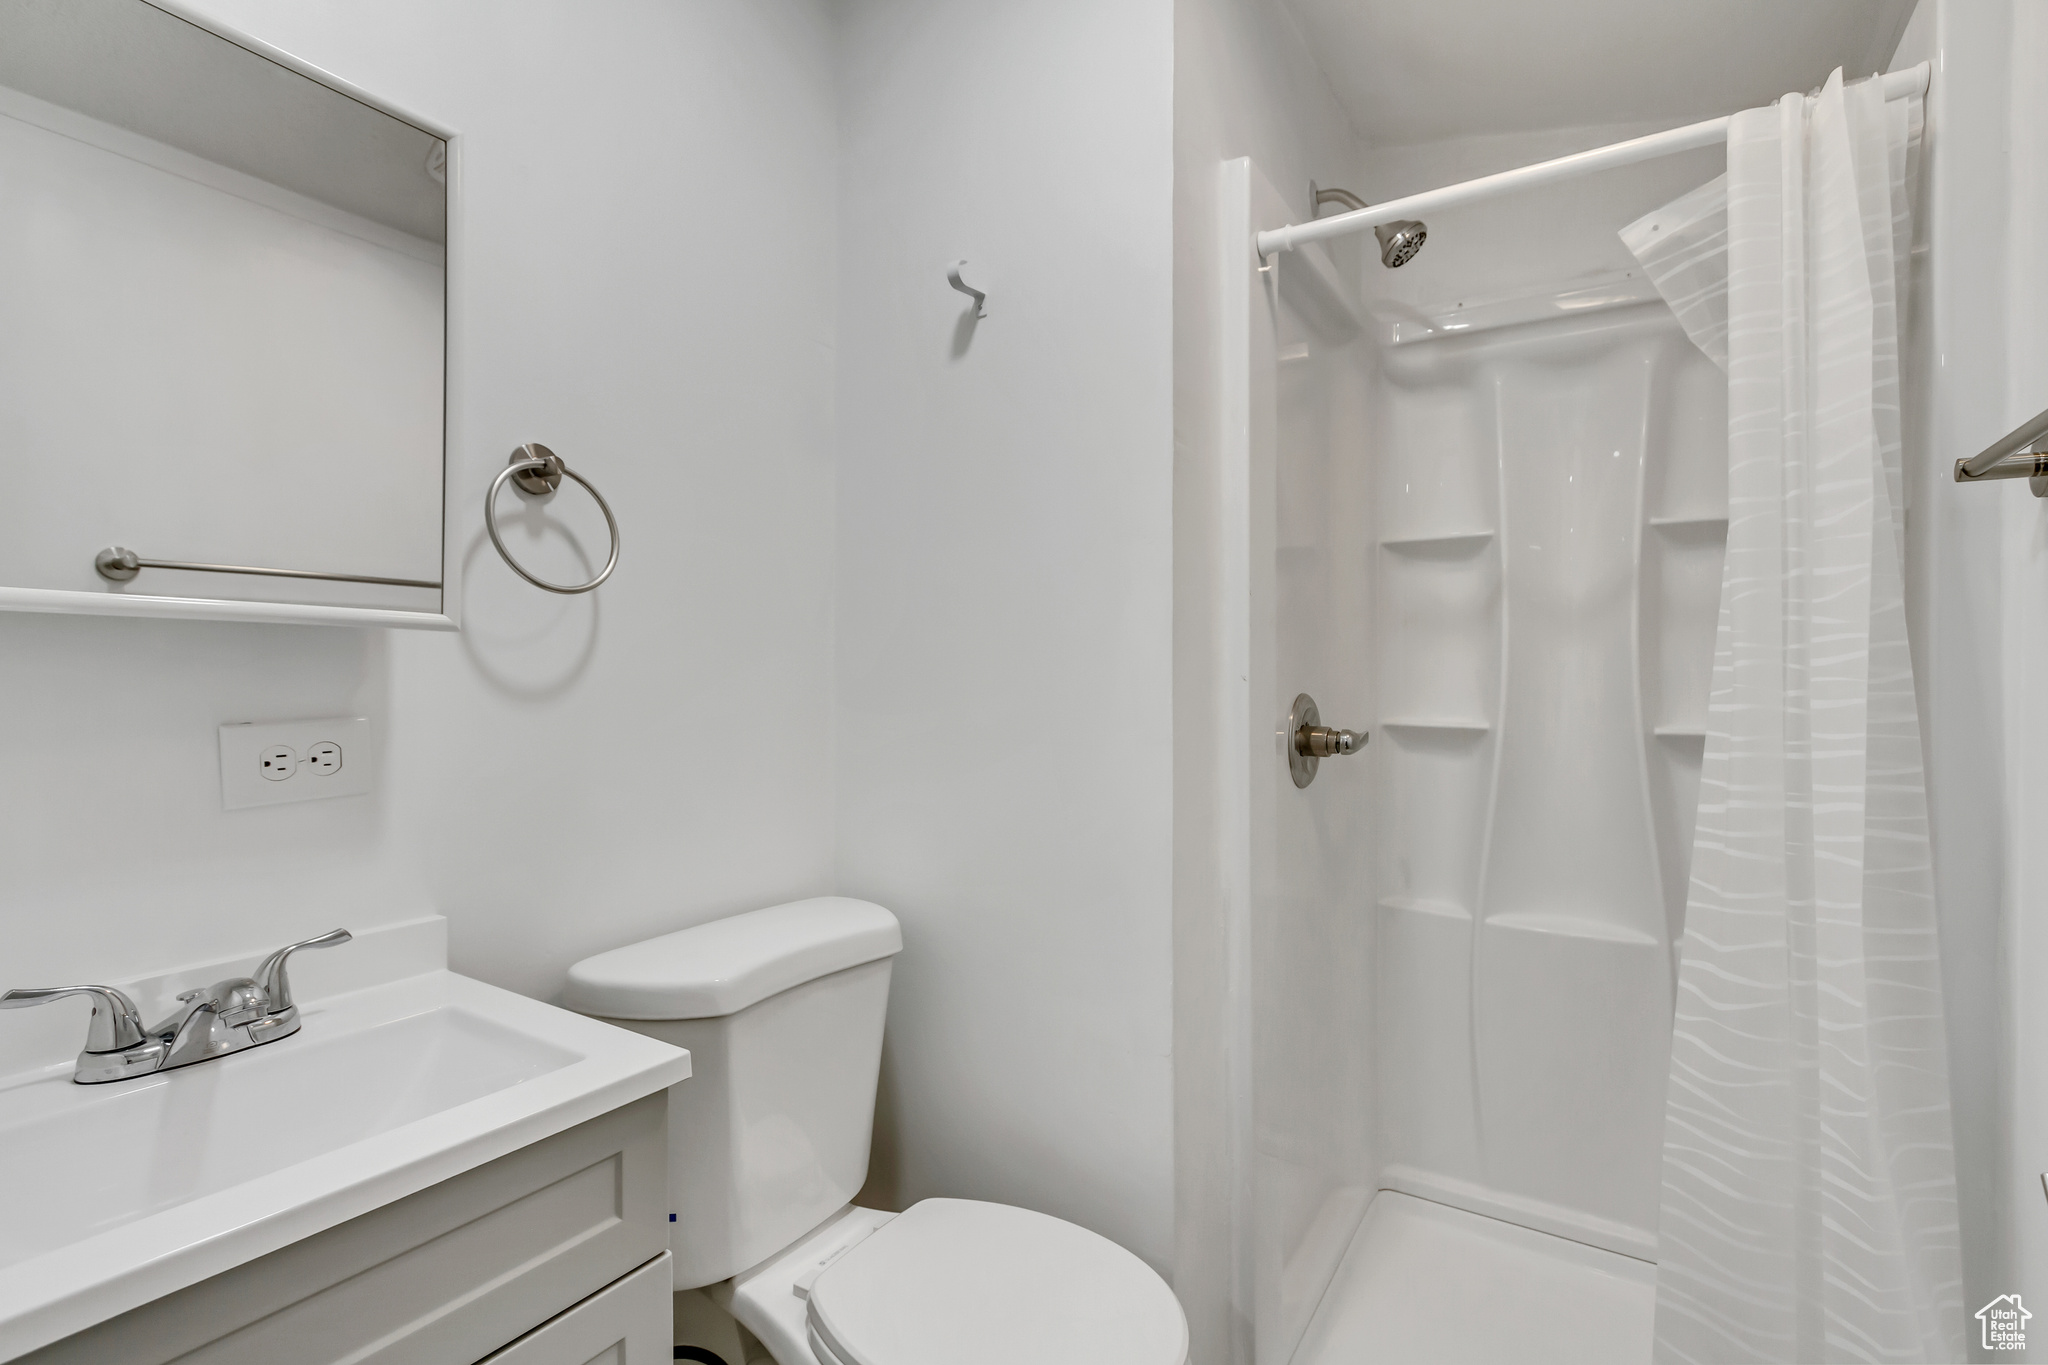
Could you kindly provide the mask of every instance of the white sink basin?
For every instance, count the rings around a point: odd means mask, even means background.
[[[320,1036],[302,1029],[300,1046],[271,1045],[230,1060],[87,1089],[53,1079],[0,1092],[0,1146],[12,1171],[90,1173],[84,1179],[37,1180],[11,1193],[0,1229],[0,1269],[175,1205],[215,1193],[567,1066],[577,1054],[455,1006],[446,1006],[357,1030]]]
[[[21,1353],[404,1196],[678,1081],[690,1073],[687,1052],[451,973],[436,972],[302,1006],[303,1029],[286,1040],[161,1075],[92,1086],[72,1084],[67,1066],[0,1085],[0,1360]]]

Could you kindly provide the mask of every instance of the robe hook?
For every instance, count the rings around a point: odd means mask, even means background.
[[[956,290],[972,297],[976,310],[975,315],[978,320],[986,317],[985,304],[986,293],[976,289],[964,282],[961,271],[968,263],[963,260],[953,263],[948,272],[948,279],[951,286]]]

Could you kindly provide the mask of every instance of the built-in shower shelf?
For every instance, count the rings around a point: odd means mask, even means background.
[[[1484,922],[1488,928],[1512,929],[1570,939],[1591,940],[1656,948],[1660,942],[1657,937],[1636,927],[1591,916],[1548,909],[1531,909],[1490,914]]]
[[[1675,516],[1650,518],[1650,526],[1660,529],[1673,530],[1720,528],[1725,531],[1729,521],[1728,515],[1706,516]]]
[[[1433,548],[1478,548],[1491,540],[1495,534],[1492,529],[1438,534],[1392,537],[1382,539],[1379,543],[1385,548],[1396,550],[1411,550]]]
[[[1654,728],[1654,733],[1657,737],[1671,739],[1692,739],[1703,740],[1706,733],[1703,725],[1661,725]]]
[[[1446,717],[1402,717],[1383,719],[1380,723],[1384,729],[1402,729],[1484,733],[1491,730],[1491,723],[1483,719]]]
[[[1432,899],[1400,896],[1382,897],[1378,903],[1382,908],[1469,921],[1472,917],[1469,909],[1454,902]]]

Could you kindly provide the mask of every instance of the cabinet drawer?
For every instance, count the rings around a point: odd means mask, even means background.
[[[672,1359],[672,1255],[665,1254],[588,1298],[492,1355],[478,1365],[669,1365]]]
[[[666,1094],[652,1095],[249,1263],[140,1307],[22,1358],[26,1365],[469,1365],[654,1259],[667,1249]]]

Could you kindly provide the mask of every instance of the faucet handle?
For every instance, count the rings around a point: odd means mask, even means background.
[[[275,1016],[295,1008],[286,968],[289,956],[300,949],[338,946],[352,940],[352,934],[347,929],[338,929],[281,948],[264,959],[254,973],[254,980],[266,995],[268,1014]]]
[[[136,1005],[126,994],[115,988],[97,985],[73,985],[50,988],[15,988],[0,996],[0,1008],[26,1008],[71,995],[86,995],[93,999],[93,1008],[85,1051],[92,1053],[114,1052],[136,1047],[144,1041],[144,1031]]]

